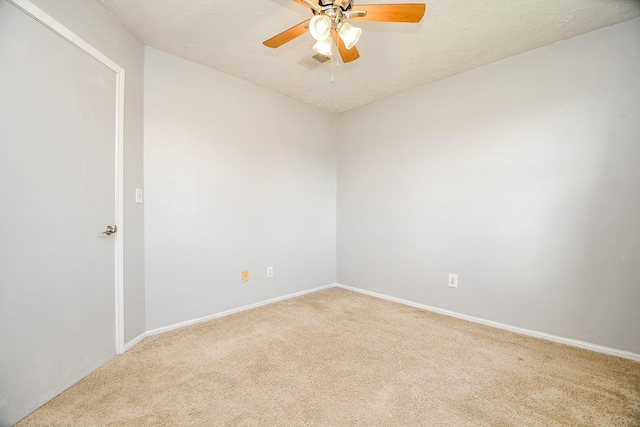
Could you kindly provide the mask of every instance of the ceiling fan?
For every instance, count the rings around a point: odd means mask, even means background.
[[[313,49],[317,52],[328,57],[332,55],[333,42],[337,45],[341,58],[345,63],[353,61],[360,57],[355,45],[360,37],[362,29],[352,26],[348,21],[396,22],[419,23],[423,16],[426,8],[425,3],[407,4],[371,4],[354,6],[353,0],[292,0],[311,9],[314,16],[263,42],[266,47],[276,48],[309,31],[316,41]]]

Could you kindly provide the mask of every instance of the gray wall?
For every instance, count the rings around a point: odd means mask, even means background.
[[[135,204],[135,188],[143,188],[143,97],[144,47],[111,13],[95,0],[32,0],[30,1],[126,70],[125,98],[124,172],[124,224],[126,228],[124,246],[124,312],[125,344],[146,331],[145,323],[144,268],[144,204]]]
[[[475,70],[339,115],[337,278],[340,283],[514,326],[640,353],[640,169],[640,19],[634,19]],[[459,289],[447,288],[447,273],[459,274]]]
[[[146,194],[145,225],[146,253],[146,309],[148,330],[163,327],[335,282],[336,191],[336,119],[334,115],[227,75],[147,47],[145,51],[145,172]],[[250,270],[250,281],[241,283],[241,270]],[[266,278],[266,268],[274,267],[274,278]]]

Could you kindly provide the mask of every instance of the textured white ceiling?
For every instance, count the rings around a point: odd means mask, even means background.
[[[314,71],[300,64],[301,60],[314,54],[311,48],[314,41],[308,33],[276,49],[264,47],[263,41],[312,16],[309,9],[289,0],[101,0],[144,44],[246,80],[332,112],[340,112],[533,49],[597,29],[640,16],[640,0],[426,0],[427,9],[421,24],[410,24],[357,22],[364,32],[357,45],[361,58],[345,65],[340,61],[337,68],[329,62]],[[417,0],[355,0],[355,4],[404,3],[421,2]]]

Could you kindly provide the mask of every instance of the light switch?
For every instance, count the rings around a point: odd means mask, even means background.
[[[143,193],[142,189],[136,189],[136,203],[140,204],[143,203]]]

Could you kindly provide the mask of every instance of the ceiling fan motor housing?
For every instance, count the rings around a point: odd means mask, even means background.
[[[346,11],[351,9],[353,6],[353,0],[345,0],[340,7],[342,11]],[[328,7],[332,7],[334,3],[335,0],[318,0],[318,5],[322,7],[323,8]]]

